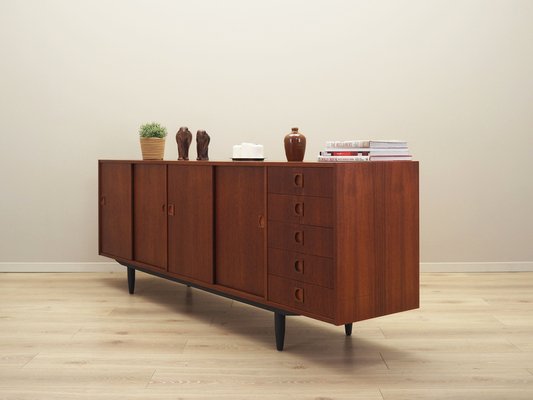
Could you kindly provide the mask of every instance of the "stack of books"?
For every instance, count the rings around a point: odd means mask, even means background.
[[[394,161],[403,160],[408,161],[412,160],[412,156],[409,152],[407,142],[396,140],[353,140],[349,141],[327,141],[325,150],[320,152],[318,159],[319,162],[343,162],[366,161]]]

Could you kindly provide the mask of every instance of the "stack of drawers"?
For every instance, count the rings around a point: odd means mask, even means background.
[[[268,167],[268,301],[293,308],[312,314],[333,319],[334,309],[334,267],[333,263],[334,237],[333,168],[292,168]]]

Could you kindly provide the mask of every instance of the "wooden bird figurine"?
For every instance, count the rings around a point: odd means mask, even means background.
[[[196,138],[197,146],[197,160],[209,160],[208,153],[208,148],[210,141],[210,137],[205,130],[199,130],[198,129]]]
[[[178,148],[178,160],[189,160],[189,148],[192,141],[192,134],[187,127],[180,127],[176,135],[176,139]]]

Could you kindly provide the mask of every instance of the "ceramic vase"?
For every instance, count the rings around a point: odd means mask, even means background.
[[[303,134],[299,132],[297,126],[296,128],[292,128],[290,133],[285,136],[284,140],[284,144],[287,161],[303,161],[305,153],[306,145],[306,138]]]

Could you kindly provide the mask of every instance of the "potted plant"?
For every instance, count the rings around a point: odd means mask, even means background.
[[[165,138],[167,134],[166,128],[157,123],[153,122],[142,125],[139,130],[141,147],[143,160],[162,160],[164,154]]]

